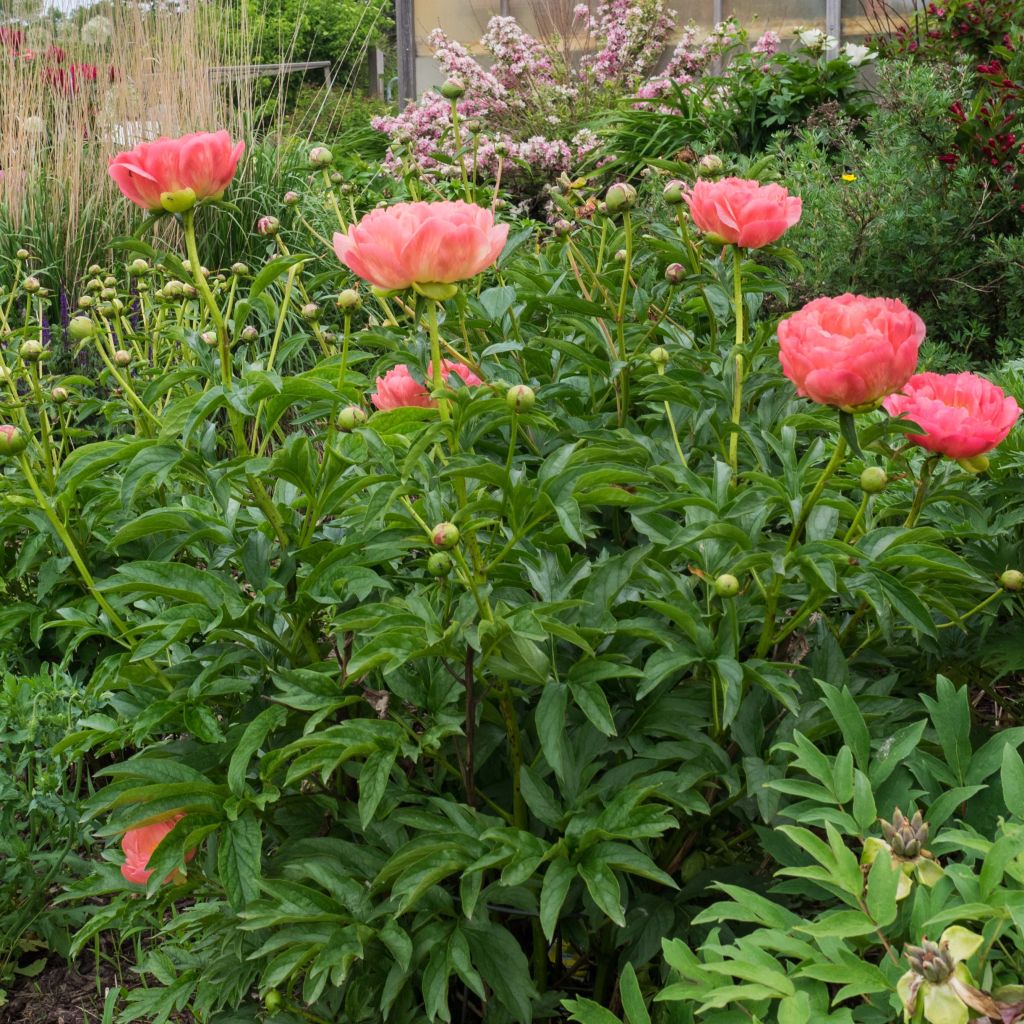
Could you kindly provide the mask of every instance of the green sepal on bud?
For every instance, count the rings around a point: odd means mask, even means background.
[[[452,78],[445,81],[439,88],[439,92],[445,99],[452,100],[459,100],[465,93],[466,89],[464,83],[458,79]]]
[[[611,185],[605,195],[605,203],[608,214],[614,214],[627,211],[635,205],[637,197],[636,189],[628,183],[621,182]]]
[[[676,179],[669,182],[665,187],[663,193],[663,198],[667,205],[680,205],[685,202],[685,198],[686,184],[682,181]]]
[[[999,578],[999,582],[1002,588],[1009,592],[1020,592],[1024,587],[1024,574],[1020,570],[1012,569],[1008,569],[1001,574]]]
[[[865,493],[872,494],[876,494],[882,492],[885,488],[888,482],[888,475],[882,467],[876,466],[871,466],[864,469],[860,476],[860,487]]]
[[[337,307],[343,311],[353,311],[358,309],[361,305],[361,298],[359,292],[355,289],[349,288],[341,291],[338,296],[336,303]]]
[[[69,337],[77,341],[82,341],[91,337],[95,332],[95,326],[90,317],[74,317],[69,321],[67,329]]]
[[[4,456],[20,454],[27,447],[28,439],[15,425],[6,424],[0,426],[0,456]]]
[[[437,577],[445,577],[451,570],[453,563],[451,556],[445,551],[439,551],[432,554],[427,561],[427,570],[430,575]]]
[[[536,401],[536,395],[533,389],[523,383],[509,387],[505,397],[506,403],[515,413],[527,412],[534,408]]]
[[[717,576],[714,582],[714,590],[716,595],[723,598],[732,598],[738,595],[740,590],[740,584],[738,579],[733,575],[728,573]]]
[[[165,212],[174,214],[183,213],[193,208],[197,200],[196,194],[192,188],[187,187],[179,190],[162,193],[160,198],[161,206]]]
[[[434,546],[446,550],[450,550],[457,546],[460,540],[461,535],[459,530],[455,524],[448,522],[443,522],[436,525],[431,532],[431,541]]]
[[[423,283],[416,282],[412,285],[416,292],[426,298],[439,302],[446,301],[454,297],[458,292],[458,286],[453,283],[431,282]]]
[[[649,355],[650,361],[656,366],[660,368],[667,366],[670,360],[670,355],[667,349],[662,346],[658,346],[651,351]]]
[[[339,430],[346,432],[353,430],[367,422],[368,416],[365,410],[359,406],[355,405],[349,405],[339,413],[337,423]]]
[[[984,454],[981,454],[968,458],[957,459],[958,464],[966,471],[973,475],[981,474],[988,470],[990,463],[988,456]]]

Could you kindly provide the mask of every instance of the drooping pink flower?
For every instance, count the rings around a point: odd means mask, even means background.
[[[403,203],[373,210],[345,233],[334,234],[334,248],[338,258],[358,276],[378,287],[389,291],[407,288],[415,284],[449,284],[472,278],[493,264],[503,249],[508,233],[508,225],[496,225],[490,210],[460,200],[456,201]]]
[[[813,401],[851,411],[876,405],[880,399],[897,391],[909,380],[917,365],[918,351],[927,330],[922,319],[898,300],[846,294],[836,297],[815,299],[778,325],[778,335],[783,373],[796,385],[799,394]]]
[[[127,199],[144,209],[155,212],[168,209],[179,212],[199,200],[220,198],[232,180],[245,147],[244,142],[233,143],[229,132],[222,130],[214,133],[197,132],[178,138],[163,138],[139,145],[130,151],[118,154],[110,160],[109,173]],[[189,190],[193,195],[188,203]]]
[[[1005,394],[999,387],[986,379],[972,373],[939,374],[927,372],[911,377],[899,393],[890,395],[882,404],[892,416],[904,415],[923,429],[923,434],[908,435],[909,439],[925,449],[956,459],[971,459],[996,447],[1009,433],[1022,412],[1014,398]]]
[[[428,408],[433,407],[436,403],[430,396],[429,382],[432,378],[434,364],[430,363],[427,370],[428,384],[419,383],[412,375],[407,365],[399,364],[391,369],[383,376],[376,379],[376,390],[371,396],[372,403],[378,410],[389,410],[410,406]],[[446,381],[452,373],[459,376],[466,386],[479,386],[484,382],[464,364],[442,359],[442,376]]]
[[[728,243],[747,248],[758,248],[775,241],[790,227],[799,221],[802,210],[802,199],[790,195],[786,189],[776,184],[763,185],[753,180],[728,177],[717,181],[698,179],[686,196],[694,223],[702,232],[712,234]]]
[[[160,843],[185,815],[179,814],[167,820],[128,830],[122,838],[122,846],[125,856],[125,861],[121,868],[121,873],[126,880],[138,884],[146,884],[153,873],[148,867],[149,860]],[[195,849],[186,853],[186,861],[191,861],[195,855]],[[173,871],[164,881],[169,881],[175,876]]]

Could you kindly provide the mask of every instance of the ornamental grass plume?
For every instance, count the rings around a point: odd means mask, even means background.
[[[956,459],[971,459],[985,454],[1004,440],[1020,416],[1021,410],[1014,398],[1006,395],[999,387],[986,379],[970,372],[949,374],[921,373],[910,378],[898,393],[890,395],[882,404],[893,417],[903,415],[922,428],[922,433],[908,435],[909,440],[930,451]]]
[[[472,278],[495,263],[503,248],[508,234],[508,225],[496,225],[491,211],[459,199],[455,201],[402,203],[373,210],[345,233],[335,233],[333,241],[336,255],[356,275],[384,291],[395,291],[418,285],[451,284]]]
[[[753,180],[728,177],[718,181],[698,180],[685,196],[693,220],[698,229],[715,240],[745,248],[759,248],[778,240],[787,230],[799,221],[802,211],[802,199],[790,195],[785,188],[776,184],[763,185]]]
[[[836,406],[847,412],[858,412],[877,407],[882,399],[904,387],[916,368],[919,348],[926,331],[924,321],[898,300],[846,294],[840,296],[815,299],[778,325],[780,363],[784,373],[796,386],[799,394],[821,404]]]
[[[376,379],[376,390],[371,396],[372,403],[379,410],[385,411],[403,407],[415,407],[432,408],[438,403],[430,397],[430,392],[426,385],[416,380],[406,364],[399,364],[392,368],[383,376]],[[460,377],[466,386],[479,386],[484,382],[466,366],[461,363],[442,360],[442,375],[446,379],[453,373]],[[429,380],[433,375],[433,363],[428,366],[427,375]]]

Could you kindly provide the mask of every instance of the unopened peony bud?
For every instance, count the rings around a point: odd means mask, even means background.
[[[427,564],[427,570],[433,576],[438,577],[442,577],[448,574],[452,567],[452,560],[450,555],[444,551],[440,551],[432,554],[429,558]]]
[[[536,403],[536,396],[534,390],[525,384],[519,384],[509,388],[506,394],[506,404],[517,413],[530,411]]]
[[[560,237],[564,237],[568,235],[572,228],[572,224],[567,220],[563,218],[554,223],[553,228],[556,235]]]
[[[300,202],[300,197],[298,193],[294,191],[289,191],[284,194],[282,201],[284,206],[288,207],[292,207],[296,205]]]
[[[664,367],[670,362],[670,356],[668,350],[660,345],[650,352],[649,357],[652,363],[659,367]]]
[[[52,389],[50,393],[51,399],[57,404],[63,404],[67,402],[69,398],[69,393],[65,387],[57,386]]]
[[[269,216],[262,216],[257,222],[257,230],[261,235],[268,236],[276,236],[280,231],[280,222],[277,217]]]
[[[164,286],[163,290],[167,298],[172,299],[181,298],[185,293],[185,287],[183,283],[176,280],[171,280]]]
[[[265,1009],[272,1013],[276,1011],[281,1007],[283,999],[281,993],[276,989],[270,989],[263,998],[263,1002]]]
[[[625,263],[628,255],[626,249],[621,249],[615,252],[614,257],[615,262],[620,263]]]
[[[99,294],[99,298],[103,301],[110,301],[117,297],[117,293],[116,289],[109,287],[104,287]]]
[[[329,176],[330,183],[336,186],[341,185],[344,181],[344,175],[338,171],[333,171]]]
[[[115,312],[115,309],[112,303],[108,302],[103,302],[96,307],[98,312],[101,317],[108,318],[113,316]]]
[[[116,287],[117,283],[117,278],[111,275],[106,275],[103,280],[103,284],[104,288],[112,288]]]
[[[1015,569],[1008,569],[1002,573],[999,578],[999,582],[1003,589],[1010,592],[1020,592],[1024,587],[1024,573]]]
[[[69,321],[67,330],[70,337],[75,340],[80,341],[84,340],[92,336],[95,331],[95,326],[92,320],[87,317],[74,317]]]
[[[460,537],[460,531],[453,523],[447,522],[442,522],[434,527],[431,534],[431,540],[434,546],[447,550],[454,548],[459,543]]]
[[[713,154],[707,154],[698,160],[698,173],[704,176],[714,176],[722,172],[724,168],[723,160],[718,156]]]
[[[721,574],[714,580],[714,588],[715,592],[719,597],[728,598],[736,597],[740,590],[740,585],[738,580],[733,574]]]
[[[336,304],[339,309],[345,311],[353,311],[358,309],[361,305],[361,298],[359,292],[355,289],[350,288],[342,290],[337,299]]]
[[[103,286],[102,281],[96,278],[91,278],[87,283],[85,287],[88,292],[92,292],[94,293],[102,290]]]
[[[22,359],[26,362],[36,362],[42,357],[43,351],[43,346],[39,341],[31,339],[23,342],[20,347],[19,353]]]
[[[91,264],[88,268],[87,272],[92,276],[97,276],[103,273],[103,270],[101,266],[96,264]]]
[[[862,490],[869,494],[874,494],[879,493],[884,490],[888,482],[888,475],[882,467],[872,466],[864,469],[860,476],[860,485]]]
[[[119,349],[114,352],[113,357],[115,364],[122,367],[127,367],[132,361],[132,354],[129,350]]]
[[[607,191],[605,197],[605,202],[608,213],[612,214],[627,211],[635,205],[637,196],[636,189],[630,184],[621,182],[612,185]]]
[[[209,347],[215,347],[218,343],[218,337],[216,331],[205,331],[200,336],[200,340]]]
[[[259,336],[259,330],[253,325],[246,325],[240,333],[241,340],[247,343],[251,343],[257,340]]]
[[[76,301],[77,308],[85,310],[89,309],[93,306],[94,302],[91,296],[83,295]]]
[[[248,275],[249,269],[245,263],[237,262],[232,264],[230,269],[232,274],[237,277],[243,277]]]
[[[308,159],[310,167],[317,169],[328,167],[333,163],[334,158],[331,150],[323,146],[317,146],[310,150]]]
[[[27,438],[16,426],[8,424],[0,425],[0,456],[19,454],[27,448]]]
[[[679,180],[672,180],[664,187],[663,196],[665,202],[670,205],[681,205],[685,200],[685,183]]]
[[[34,276],[30,276],[25,278],[22,284],[23,291],[33,294],[39,292],[42,283]]]
[[[198,291],[192,284],[184,283],[181,286],[181,290],[180,294],[186,298],[190,299],[194,299],[198,297]]]
[[[366,422],[368,417],[366,411],[357,405],[349,405],[338,414],[338,428],[343,431],[351,431],[362,425]]]
[[[685,268],[679,263],[672,263],[665,269],[665,279],[672,285],[678,284],[685,278]]]
[[[456,100],[462,97],[465,93],[465,85],[461,80],[454,78],[450,78],[442,84],[439,90],[443,97],[450,100]]]
[[[19,248],[16,252],[16,256],[18,260],[24,261],[29,259],[31,254],[27,249],[23,248]],[[101,272],[98,269],[96,272],[97,273]],[[91,269],[89,273],[92,273]]]
[[[139,258],[131,262],[128,267],[129,275],[141,277],[149,273],[151,268],[145,259]]]
[[[315,303],[312,302],[304,304],[301,308],[301,316],[306,320],[310,322],[315,322],[320,319],[321,313],[319,306]]]

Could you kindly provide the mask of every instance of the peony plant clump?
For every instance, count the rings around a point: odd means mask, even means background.
[[[804,208],[783,184],[733,176],[671,182],[653,213],[627,181],[578,198],[554,230],[510,218],[469,184],[396,198],[340,192],[326,147],[310,153],[311,185],[333,240],[294,203],[252,225],[267,256],[260,265],[204,266],[208,236],[229,206],[243,145],[220,131],[156,141],[114,157],[110,177],[150,221],[174,219],[181,232],[116,240],[112,265],[87,282],[67,334],[99,370],[58,374],[39,311],[44,283],[20,269],[0,308],[0,556],[8,597],[0,628],[29,658],[60,658],[99,708],[59,742],[90,773],[85,818],[105,845],[63,898],[89,910],[72,948],[132,940],[145,986],[127,992],[122,1016],[373,1022],[532,1021],[570,1012],[643,1021],[663,947],[691,1002],[737,962],[769,983],[701,1001],[712,1011],[742,997],[761,1002],[744,1020],[891,1019],[963,993],[960,951],[931,971],[955,933],[923,929],[964,872],[933,869],[922,817],[896,818],[892,786],[932,797],[928,821],[951,815],[998,768],[1017,778],[1015,729],[971,764],[968,698],[937,674],[985,664],[982,648],[1012,634],[1021,611],[1018,521],[1005,515],[1021,470],[1017,399],[982,377],[936,378],[918,365],[925,324],[894,297],[823,296],[785,318],[784,240]],[[709,888],[763,887],[764,861],[784,863],[792,887],[746,899],[745,924],[771,922],[779,957],[751,945],[698,962],[682,940],[709,910]],[[909,981],[883,931],[912,903],[914,945]],[[940,718],[915,776],[900,763],[926,735],[906,710],[926,699]],[[790,978],[776,961],[809,955],[808,935],[838,959]],[[883,952],[863,963],[838,940],[866,938]],[[793,906],[844,904],[805,928]],[[893,821],[867,844],[881,813]]]

